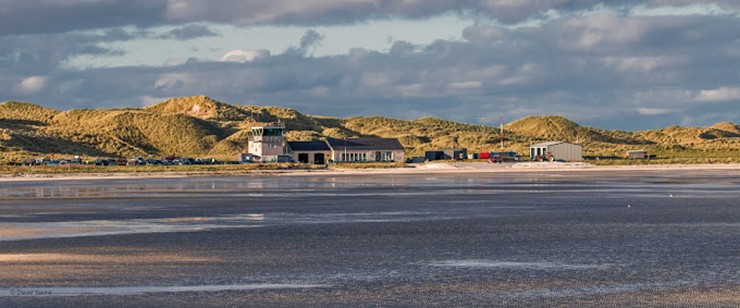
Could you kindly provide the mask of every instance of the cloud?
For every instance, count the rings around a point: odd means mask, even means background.
[[[202,25],[191,24],[183,27],[171,30],[164,34],[159,36],[159,38],[166,39],[184,40],[188,40],[197,38],[206,37],[218,36],[219,34],[213,31],[207,27]]]
[[[740,18],[731,16],[697,15],[671,16],[631,16],[627,14],[596,12],[561,16],[539,24],[520,27],[477,25],[468,28],[461,34],[465,39],[439,39],[425,46],[397,40],[385,51],[356,48],[345,54],[322,57],[311,56],[312,49],[322,42],[322,33],[309,29],[287,52],[270,54],[255,43],[240,43],[255,49],[235,47],[196,59],[175,59],[163,66],[74,68],[64,67],[65,59],[78,54],[104,54],[117,52],[107,42],[149,35],[136,28],[114,28],[86,33],[74,32],[0,37],[0,92],[59,109],[131,106],[165,97],[205,94],[226,102],[293,107],[310,114],[335,116],[380,115],[410,119],[420,116],[434,116],[477,124],[481,115],[504,113],[508,119],[529,115],[561,114],[583,124],[609,128],[636,129],[653,128],[678,123],[684,114],[692,114],[692,121],[731,120],[738,115],[727,102],[737,98],[737,88],[727,81],[737,80],[737,68],[727,63],[737,63]],[[35,91],[19,91],[22,81],[30,76],[45,76],[44,86]],[[386,10],[401,14],[423,4],[417,1],[398,1]],[[448,1],[431,1],[417,16],[444,9]],[[252,9],[263,12],[283,1],[259,3]],[[191,5],[179,12],[186,21],[190,10],[200,11]],[[319,14],[334,3],[329,1],[315,8]],[[301,3],[293,11],[311,10]]]
[[[251,62],[257,59],[269,57],[271,53],[267,50],[243,49],[234,49],[236,50],[231,50],[224,54],[220,59],[220,61],[228,62],[232,62],[243,63]]]
[[[420,19],[452,13],[493,19],[506,24],[518,23],[530,19],[540,18],[553,11],[566,12],[579,12],[611,7],[617,9],[631,6],[660,7],[668,6],[715,5],[724,9],[740,9],[740,4],[731,0],[679,1],[655,0],[651,1],[625,0],[609,2],[593,0],[539,0],[535,1],[485,0],[452,1],[446,0],[412,0],[396,1],[374,0],[306,0],[302,1],[282,0],[265,1],[253,0],[249,1],[221,0],[170,0],[168,4],[166,16],[169,20],[186,21],[213,21],[245,25],[264,24],[284,24],[313,26],[362,22],[375,19],[403,18]]]
[[[651,116],[669,114],[667,113],[676,112],[669,109],[661,108],[637,108],[637,112],[641,115]]]
[[[133,26],[143,28],[201,22],[247,26],[254,25],[294,25],[309,26],[351,24],[376,20],[384,20],[396,18],[409,19],[421,19],[448,14],[455,14],[488,20],[495,20],[504,24],[514,24],[530,20],[542,19],[555,12],[565,15],[607,9],[622,11],[631,7],[645,7],[649,8],[698,6],[715,7],[721,10],[740,10],[740,2],[733,0],[707,0],[701,1],[677,0],[654,0],[650,1],[632,0],[609,1],[585,0],[540,0],[536,1],[488,0],[469,0],[461,1],[439,0],[410,0],[398,1],[376,0],[274,0],[270,1],[256,0],[76,0],[62,1],[40,0],[1,0],[0,5],[0,36],[9,35],[51,33],[62,33],[70,31]],[[584,43],[588,44],[588,37]]]
[[[48,77],[44,76],[32,76],[24,79],[16,85],[15,89],[17,93],[24,95],[29,95],[36,94],[43,90],[47,84]]]
[[[166,23],[164,17],[168,4],[168,0],[74,0],[68,1],[32,0],[2,0],[0,6],[0,36],[26,34],[61,33],[70,31],[96,29],[132,25],[145,27],[153,25]]]
[[[650,72],[658,69],[670,67],[676,64],[686,62],[687,60],[681,57],[653,56],[620,56],[618,57],[605,57],[603,60],[604,65],[622,72]]]
[[[153,84],[155,89],[162,90],[167,90],[180,89],[186,86],[196,84],[195,80],[190,74],[186,73],[165,73],[160,76]]]
[[[720,87],[720,88],[708,90],[701,90],[696,97],[697,101],[710,102],[733,101],[740,101],[740,87]]]
[[[293,46],[289,48],[286,52],[288,54],[307,55],[309,51],[318,46],[323,38],[324,37],[313,29],[308,29],[301,38],[298,46]]]
[[[462,37],[470,42],[475,43],[488,43],[499,40],[505,38],[508,31],[506,29],[499,27],[487,25],[476,25],[464,29]]]

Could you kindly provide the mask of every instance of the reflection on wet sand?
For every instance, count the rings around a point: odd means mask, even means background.
[[[130,306],[274,306],[276,302],[288,306],[489,306],[569,306],[740,305],[736,247],[740,247],[739,176],[717,172],[672,173],[620,174],[466,174],[379,176],[256,177],[33,182],[0,186],[0,306],[55,306],[62,301],[70,306],[105,306],[115,300]]]
[[[320,284],[290,284],[263,283],[259,284],[210,285],[165,286],[141,286],[119,287],[44,287],[22,288],[0,288],[0,297],[33,296],[75,296],[108,295],[120,296],[127,295],[138,295],[150,293],[173,293],[196,292],[248,291],[255,290],[296,289],[319,288],[328,288],[332,285]]]
[[[533,270],[574,270],[597,269],[601,269],[609,267],[614,265],[608,264],[600,264],[596,265],[588,264],[571,264],[559,262],[549,262],[545,261],[539,262],[524,262],[502,261],[480,260],[447,260],[445,261],[439,261],[430,263],[430,265],[440,267],[467,268],[473,268],[484,269],[488,268],[493,269],[510,269]]]
[[[405,221],[424,219],[429,217],[428,213],[405,212],[357,213],[332,213],[301,215],[287,213],[257,214],[239,214],[224,216],[198,217],[178,217],[155,219],[103,220],[48,222],[0,223],[0,241],[12,241],[49,238],[63,238],[151,233],[191,232],[206,231],[227,228],[252,228],[270,225],[345,223],[355,223]]]
[[[147,253],[136,255],[128,256],[104,254],[82,254],[60,253],[20,253],[18,254],[0,254],[0,264],[6,263],[21,264],[38,264],[45,263],[56,264],[60,263],[71,264],[102,263],[150,263],[195,262],[216,262],[219,260],[215,258],[191,257],[187,256],[155,253]]]

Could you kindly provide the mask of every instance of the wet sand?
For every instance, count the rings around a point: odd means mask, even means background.
[[[620,172],[601,170],[427,173],[335,174],[280,176],[86,179],[5,181],[0,186],[0,306],[306,306],[735,306],[740,305],[740,183],[740,170],[632,170]]]
[[[418,174],[469,173],[495,173],[554,172],[622,172],[645,171],[685,171],[708,170],[740,170],[740,164],[688,164],[644,165],[600,166],[582,162],[565,163],[561,162],[524,162],[495,164],[483,162],[433,162],[429,163],[410,165],[405,168],[353,169],[310,169],[223,171],[200,171],[180,172],[176,171],[158,172],[117,173],[51,174],[14,174],[0,175],[0,182],[15,182],[49,180],[89,180],[100,179],[109,180],[155,178],[168,178],[172,179],[194,177],[237,176],[310,176],[323,175],[327,176],[348,175],[385,175]]]

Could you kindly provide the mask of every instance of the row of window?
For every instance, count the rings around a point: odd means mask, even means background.
[[[544,155],[548,152],[546,147],[542,148],[532,148],[530,149],[531,153],[530,152],[530,157],[535,157],[540,155]]]
[[[284,135],[284,131],[283,129],[275,128],[253,128],[251,134],[251,136],[269,136],[280,137]]]
[[[341,153],[341,161],[346,162],[372,161],[393,161],[393,151],[376,151],[374,157],[368,157],[368,153]]]

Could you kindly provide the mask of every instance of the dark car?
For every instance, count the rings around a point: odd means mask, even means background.
[[[93,163],[97,166],[105,166],[116,165],[116,161],[114,159],[104,158],[98,158],[100,159],[95,159],[97,160]]]
[[[146,165],[160,165],[161,163],[161,161],[153,158],[148,158],[143,161],[143,163]]]

